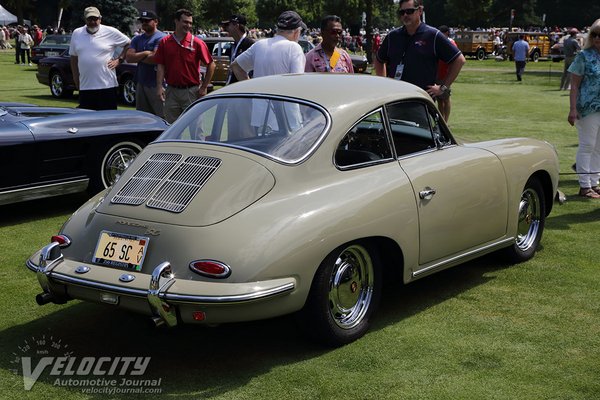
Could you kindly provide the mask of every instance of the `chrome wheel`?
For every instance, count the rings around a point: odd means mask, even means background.
[[[136,99],[136,83],[131,78],[127,78],[123,85],[123,90],[122,97],[125,104],[130,105],[135,105]]]
[[[544,196],[544,189],[541,182],[533,176],[527,183],[524,188],[518,205],[517,216],[517,224],[514,243],[510,247],[506,248],[506,253],[512,262],[522,262],[528,260],[533,257],[539,246],[545,225],[546,209],[546,199]]]
[[[133,142],[122,142],[111,147],[105,155],[101,165],[101,175],[102,185],[106,188],[115,183],[125,170],[141,151],[141,146]]]
[[[541,215],[540,197],[536,191],[530,188],[528,188],[523,192],[519,206],[519,217],[516,244],[521,251],[526,251],[532,247],[536,241],[540,229]]]
[[[329,285],[329,311],[332,319],[341,329],[351,329],[358,325],[363,319],[370,306],[373,294],[374,278],[373,266],[370,255],[365,248],[359,245],[351,245],[341,252],[334,264]]]
[[[378,306],[381,296],[381,266],[379,260],[377,247],[368,241],[362,240],[343,245],[331,252],[323,261],[315,273],[309,294],[304,307],[298,314],[300,326],[307,334],[317,341],[332,346],[340,346],[351,342],[363,336],[368,330],[372,316]]]
[[[59,73],[53,73],[50,78],[50,88],[52,96],[57,98],[64,97],[66,94],[64,88],[64,81],[62,77]]]

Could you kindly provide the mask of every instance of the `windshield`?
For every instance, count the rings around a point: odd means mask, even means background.
[[[171,140],[215,143],[242,148],[287,163],[296,163],[306,158],[317,145],[329,126],[327,114],[316,106],[289,99],[265,97],[208,97],[197,103],[183,114],[158,140]]]

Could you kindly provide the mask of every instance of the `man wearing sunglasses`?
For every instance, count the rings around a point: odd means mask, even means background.
[[[126,51],[130,42],[129,38],[115,28],[101,24],[102,17],[97,7],[87,7],[84,11],[84,17],[86,24],[82,27],[75,29],[72,35],[69,50],[71,68],[75,85],[79,92],[79,107],[96,110],[117,110],[118,83],[115,68],[124,61]],[[113,58],[114,54],[118,47],[123,47],[121,54]]]
[[[452,44],[447,37],[438,30],[421,22],[423,8],[421,0],[400,0],[398,14],[403,26],[390,32],[385,38],[378,51],[374,63],[376,74],[408,82],[420,87],[428,92],[432,98],[449,96],[450,86],[456,78],[465,62],[465,58],[457,47]],[[439,59],[448,65],[448,72],[443,82],[436,83],[437,70]]]
[[[228,19],[221,22],[222,29],[230,35],[235,40],[229,54],[230,60],[230,64],[240,55],[254,44],[254,40],[247,36],[247,30],[246,26],[247,22],[245,17],[242,15],[233,14]],[[228,76],[226,84],[231,84],[237,82],[237,78],[233,72],[229,70]]]
[[[321,30],[322,42],[306,54],[305,72],[321,72],[344,73],[354,73],[351,59],[347,52],[338,47],[343,31],[340,17],[333,15],[328,15],[321,20]]]

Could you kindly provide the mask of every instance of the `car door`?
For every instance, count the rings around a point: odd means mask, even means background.
[[[35,140],[33,134],[23,125],[19,123],[18,118],[9,114],[6,110],[0,108],[0,160],[1,164],[0,173],[0,192],[25,187],[35,183],[35,172],[37,169],[37,162],[35,152],[34,154]]]
[[[447,131],[437,121],[442,117],[424,103],[407,101],[386,105],[386,112],[399,164],[411,181],[417,206],[419,222],[419,264],[424,265],[491,242],[505,235],[507,226],[507,186],[503,168],[497,157],[488,151],[477,148],[457,145]]]

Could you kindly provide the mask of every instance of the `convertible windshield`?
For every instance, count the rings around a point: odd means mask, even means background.
[[[159,139],[217,143],[230,146],[241,147],[250,151],[259,153],[283,162],[294,163],[303,160],[316,146],[328,127],[328,120],[324,111],[314,106],[288,99],[261,97],[213,97],[199,102],[178,119]]]

